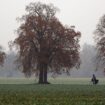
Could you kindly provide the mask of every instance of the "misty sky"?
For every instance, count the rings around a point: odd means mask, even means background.
[[[83,43],[94,44],[93,35],[93,33],[96,27],[96,25],[99,21],[100,17],[102,17],[105,13],[105,0],[0,0],[0,43],[7,51],[8,47],[8,41],[13,40],[16,36],[16,34],[14,32],[17,28],[19,24],[16,20],[17,17],[21,17],[25,12],[25,6],[31,2],[32,1],[36,2],[39,1],[46,3],[52,3],[60,9],[60,11],[61,12],[57,13],[57,16],[63,24],[66,24],[70,26],[73,25],[75,25],[77,30],[81,31],[82,35],[80,44],[82,45],[85,44]]]

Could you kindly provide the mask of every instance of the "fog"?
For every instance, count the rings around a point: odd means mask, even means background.
[[[16,20],[17,17],[21,17],[24,13],[25,15],[25,6],[29,4],[30,2],[34,2],[38,1],[49,4],[49,3],[53,3],[54,5],[60,9],[60,10],[57,14],[58,19],[65,25],[66,24],[70,26],[72,25],[76,26],[76,29],[80,31],[82,34],[80,41],[80,44],[82,48],[82,50],[80,53],[81,61],[81,65],[79,70],[77,70],[74,68],[70,71],[71,77],[90,77],[93,73],[97,75],[102,77],[103,76],[103,72],[101,69],[95,72],[96,66],[94,63],[94,58],[96,54],[96,51],[93,45],[94,45],[93,34],[93,33],[100,18],[105,12],[105,8],[104,3],[105,5],[105,0],[65,0],[41,0],[9,0],[11,1],[5,0],[0,0],[0,14],[1,12],[0,25],[0,46],[1,44],[6,52],[9,50],[8,46],[8,42],[12,40],[16,37],[16,33],[13,32],[18,28],[19,24]],[[23,77],[23,74],[18,70],[16,70],[16,65],[13,63],[16,58],[16,54],[14,52],[10,52],[9,54],[8,52],[7,58],[5,62],[4,67],[0,67],[0,76],[3,77]],[[84,43],[88,43],[89,44],[84,44]]]
[[[15,63],[16,57],[16,53],[12,52],[11,52],[7,54],[5,62],[3,66],[4,67],[0,67],[0,77],[23,77],[24,75],[20,72],[22,71],[19,71]]]
[[[93,32],[95,29],[100,17],[105,13],[105,0],[0,0],[0,45],[1,45],[6,49],[4,50],[8,51],[8,42],[12,40],[16,37],[16,33],[13,32],[18,28],[19,24],[16,20],[17,17],[20,17],[25,14],[25,6],[29,4],[30,2],[34,2],[38,1],[49,4],[50,3],[55,4],[53,5],[57,7],[61,10],[57,13],[57,16],[61,22],[65,25],[66,24],[70,26],[72,25],[76,26],[77,30],[79,30],[82,34],[81,41],[80,39],[80,43],[82,46],[85,42],[86,43],[94,45],[93,34]]]
[[[97,76],[99,77],[103,77],[104,75],[103,76],[103,71],[104,70],[100,69],[96,71],[96,65],[94,61],[96,56],[96,50],[94,46],[88,44],[84,44],[83,48],[80,53],[81,63],[80,68],[78,70],[74,68],[70,70],[70,77],[91,77],[93,73]],[[16,59],[16,53],[12,52],[10,52],[7,54],[7,58],[6,59],[3,67],[0,67],[0,77],[24,77],[24,74],[20,71],[18,70],[15,63],[14,62]],[[64,77],[67,75],[63,75]]]
[[[80,53],[81,62],[80,69],[76,70],[75,68],[71,70],[70,74],[71,72],[71,76],[76,77],[92,77],[93,73],[94,74],[99,77],[103,77],[104,75],[103,76],[104,72],[103,74],[103,68],[99,67],[101,68],[97,68],[97,64],[95,63],[98,63],[94,60],[96,60],[96,56],[97,52],[95,47],[91,45],[87,44],[84,44],[82,51]]]

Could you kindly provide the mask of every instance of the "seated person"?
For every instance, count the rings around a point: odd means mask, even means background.
[[[94,84],[96,84],[100,81],[98,80],[97,80],[95,75],[93,73],[93,76],[91,80],[93,83]]]

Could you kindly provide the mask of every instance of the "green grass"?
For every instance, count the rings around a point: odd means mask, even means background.
[[[81,85],[92,85],[91,80],[91,78],[74,78],[69,77],[65,78],[49,78],[49,80],[47,80],[53,84],[75,84],[78,85],[76,84]],[[37,83],[38,79],[36,78],[37,79],[33,78],[0,78],[0,84],[33,84]],[[98,78],[99,80],[99,85],[105,85],[105,78]]]
[[[54,84],[46,85],[39,85],[35,83],[35,81],[38,82],[34,79],[7,79],[1,78],[0,81],[0,105],[105,105],[105,79],[99,79],[100,81],[101,82],[97,85],[92,85],[90,82],[90,78],[63,78],[49,79],[50,82]]]

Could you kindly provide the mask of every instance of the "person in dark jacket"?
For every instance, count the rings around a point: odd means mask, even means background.
[[[91,81],[94,83],[92,84],[96,84],[100,81],[98,79],[97,81],[95,74],[93,74]]]

